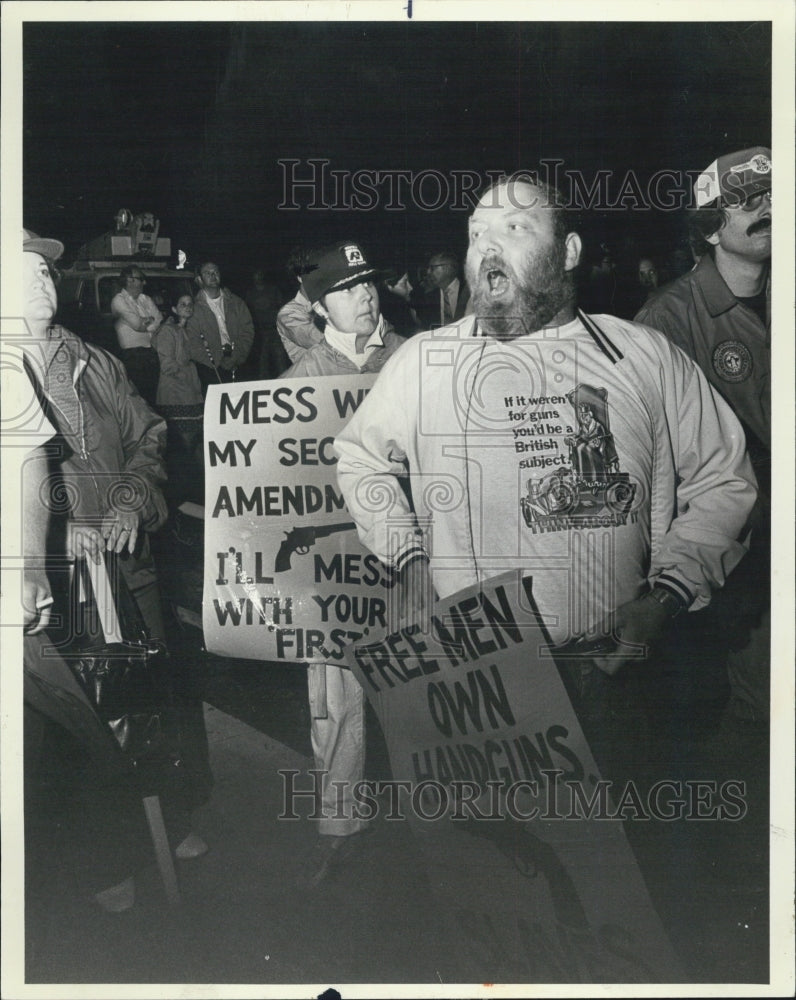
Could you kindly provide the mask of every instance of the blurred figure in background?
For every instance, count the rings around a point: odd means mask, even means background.
[[[249,358],[241,370],[240,379],[276,378],[289,367],[290,361],[277,331],[277,317],[283,302],[282,294],[276,282],[267,280],[263,270],[258,269],[252,272],[252,284],[246,294],[245,299],[254,323],[255,335],[254,345]]]
[[[303,275],[306,267],[307,251],[303,248],[295,248],[291,253],[286,264],[289,275],[298,283],[298,289],[295,296],[279,310],[277,317],[277,331],[291,364],[298,362],[307,350],[322,342],[325,321],[314,312],[303,287]]]
[[[160,328],[157,345],[160,362],[160,375],[157,394],[157,408],[166,420],[168,432],[167,441],[168,488],[172,502],[179,503],[185,496],[203,501],[203,438],[202,434],[203,404],[202,389],[195,362],[191,359],[186,327],[187,322],[193,314],[194,304],[191,294],[183,293],[177,297],[168,318]]]
[[[469,289],[462,275],[458,258],[453,252],[445,250],[431,255],[424,269],[420,286],[412,287],[407,273],[387,289],[409,302],[419,329],[424,330],[448,325],[461,319],[466,313],[470,296]]]
[[[591,254],[591,263],[585,263],[580,291],[580,299],[583,310],[588,313],[622,315],[621,306],[618,310],[618,281],[615,255],[611,247],[602,241]],[[587,246],[587,256],[589,256],[588,245]]]
[[[638,282],[641,287],[646,293],[646,298],[649,298],[659,286],[659,271],[655,261],[649,257],[641,257],[638,263]]]

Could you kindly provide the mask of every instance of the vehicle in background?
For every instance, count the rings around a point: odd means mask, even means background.
[[[194,272],[183,267],[185,256],[180,250],[173,254],[170,238],[159,235],[159,222],[150,212],[134,217],[122,208],[115,217],[115,230],[105,233],[81,247],[73,264],[62,271],[58,287],[59,306],[56,321],[88,341],[114,353],[119,353],[111,310],[111,300],[122,288],[120,273],[126,267],[134,263],[144,273],[146,280],[145,293],[167,309],[179,294],[195,294]]]

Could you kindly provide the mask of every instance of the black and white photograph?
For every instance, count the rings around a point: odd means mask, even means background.
[[[549,4],[434,0],[57,4],[8,0],[2,10],[2,587],[2,995],[12,1000],[82,996],[272,998],[794,995],[794,8],[787,2]]]

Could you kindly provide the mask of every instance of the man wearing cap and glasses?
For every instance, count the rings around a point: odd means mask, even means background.
[[[144,293],[146,278],[138,266],[128,266],[121,271],[120,280],[124,288],[112,299],[111,308],[122,359],[132,382],[150,406],[155,406],[160,367],[155,341],[162,319],[160,312],[152,299]]]
[[[767,720],[769,713],[769,571],[768,558],[770,487],[771,415],[770,384],[770,291],[772,162],[769,148],[755,147],[718,157],[697,179],[694,186],[694,206],[688,214],[692,245],[700,260],[696,267],[661,290],[646,303],[634,319],[661,331],[697,363],[708,379],[723,396],[744,425],[750,455],[759,482],[761,500],[750,553],[734,573],[714,607],[714,615],[724,603],[729,634],[747,622],[749,633],[730,640],[728,668],[732,695],[731,713],[747,720]]]
[[[645,304],[634,319],[662,331],[700,366],[707,378],[725,398],[765,452],[770,452],[770,315],[771,197],[772,169],[769,149],[757,147],[718,158],[698,177],[694,187],[694,207],[688,215],[692,243],[701,260],[695,269],[675,280]]]
[[[338,243],[308,254],[302,276],[302,289],[317,315],[325,321],[323,341],[309,348],[282,378],[378,372],[403,341],[382,318],[378,294],[373,280],[378,273],[356,243]],[[299,889],[311,890],[327,878],[333,868],[349,856],[364,823],[353,816],[353,787],[364,778],[364,692],[350,671],[332,664],[310,663],[308,681],[311,717],[311,739],[317,768],[323,772],[323,817],[319,823],[319,837],[311,857],[307,859],[297,883]]]

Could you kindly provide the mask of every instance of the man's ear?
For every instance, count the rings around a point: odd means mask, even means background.
[[[566,251],[565,262],[565,270],[570,271],[577,267],[580,260],[582,249],[582,241],[577,233],[572,232],[566,235],[565,242]]]

